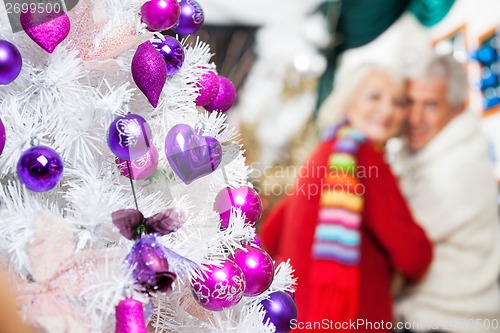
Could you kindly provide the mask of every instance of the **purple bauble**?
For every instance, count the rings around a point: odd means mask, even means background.
[[[221,222],[221,229],[227,229],[229,225],[231,210],[232,207],[239,208],[245,215],[245,223],[253,226],[260,219],[262,212],[262,204],[259,196],[255,190],[247,186],[243,186],[236,189],[232,189],[228,187],[221,190],[216,196],[214,204],[214,210],[220,214]]]
[[[240,268],[231,260],[228,259],[223,262],[223,266],[219,267],[212,265],[207,266],[208,270],[203,278],[194,278],[192,281],[192,291],[195,298],[201,306],[212,311],[220,311],[235,305],[242,299],[245,288],[245,280],[244,275]]]
[[[288,333],[291,329],[291,321],[297,319],[297,308],[295,303],[293,299],[286,293],[281,291],[277,291],[270,294],[268,299],[264,300],[260,303],[267,312],[264,318],[264,324],[268,320],[274,324],[276,328],[276,333]]]
[[[133,114],[127,114],[129,115],[117,117],[111,124],[108,131],[108,145],[112,152],[118,157],[124,160],[135,160],[145,155],[151,148],[152,133],[150,127],[143,117]]]
[[[267,290],[271,285],[274,278],[274,263],[270,256],[263,250],[254,246],[245,246],[244,249],[237,249],[232,258],[237,265],[244,273],[246,284],[244,295],[247,296],[256,296]]]
[[[139,158],[131,161],[129,163],[131,174],[131,178],[135,180],[142,180],[147,178],[153,175],[158,165],[159,158],[157,150],[153,144],[151,144],[151,148],[146,154]],[[129,171],[127,165],[127,161],[117,157],[116,162],[120,171],[122,175],[129,178]]]
[[[185,53],[184,49],[180,43],[176,38],[169,36],[163,36],[163,40],[157,37],[152,40],[151,43],[155,48],[162,56],[165,62],[166,66],[167,75],[171,76],[178,72],[182,66],[184,62]]]
[[[25,185],[29,189],[35,192],[45,192],[54,188],[59,182],[63,174],[63,163],[61,158],[57,152],[51,148],[44,146],[34,146],[25,151],[21,156],[17,165],[17,173],[19,178]]]
[[[203,10],[199,3],[194,0],[182,0],[179,2],[180,6],[180,16],[178,22],[172,29],[175,33],[183,35],[187,35],[195,33],[200,29],[204,22],[204,15]]]
[[[16,79],[21,71],[22,65],[22,57],[16,46],[9,42],[4,40],[0,40],[0,85],[5,85],[10,83]]]
[[[235,102],[236,98],[236,89],[231,81],[223,76],[219,76],[220,81],[219,90],[217,96],[211,102],[203,107],[209,112],[215,111],[224,112],[231,108]]]
[[[179,4],[177,0],[150,0],[142,5],[141,10],[141,18],[143,23],[145,23],[149,30],[156,31],[160,31],[169,29],[173,27],[177,22],[179,18],[180,14],[180,8]]]
[[[199,94],[194,103],[198,106],[203,106],[208,104],[212,102],[217,96],[219,91],[220,81],[219,76],[212,71],[210,71],[204,74],[203,74],[199,82],[197,84],[198,89],[199,87],[198,94]]]
[[[176,274],[169,271],[169,262],[168,264],[166,249],[158,243],[157,238],[161,235],[157,234],[145,234],[135,243],[125,261],[126,264],[134,269],[132,274],[136,281],[148,291],[155,291],[166,292],[171,290],[171,286],[176,278]]]
[[[4,149],[6,141],[6,131],[3,123],[1,119],[0,120],[0,155],[1,155]]]

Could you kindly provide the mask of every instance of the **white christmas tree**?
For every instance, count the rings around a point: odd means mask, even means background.
[[[22,314],[27,321],[47,332],[236,332],[240,333],[276,332],[275,324],[267,318],[265,302],[274,292],[293,292],[292,270],[287,262],[274,267],[272,284],[263,290],[249,292],[249,288],[263,288],[251,278],[232,285],[209,285],[210,274],[232,262],[239,271],[227,284],[246,274],[244,268],[230,260],[256,249],[254,224],[244,206],[236,204],[225,212],[215,209],[213,204],[241,188],[248,189],[248,171],[236,131],[228,126],[223,111],[233,104],[221,95],[226,80],[215,76],[209,48],[204,42],[182,40],[183,62],[169,62],[161,48],[167,37],[153,31],[171,27],[182,35],[182,24],[201,26],[199,5],[192,0],[119,0],[82,0],[66,14],[61,13],[43,22],[37,21],[38,13],[19,5],[24,31],[13,33],[7,15],[17,7],[2,3],[0,11],[0,49],[13,52],[7,67],[0,67],[0,118],[7,134],[4,140],[0,125],[0,264],[10,271],[15,292],[22,304]],[[155,27],[155,6],[170,8],[168,27]],[[181,6],[190,6],[198,14],[182,19]],[[22,54],[22,69],[17,77],[15,48]],[[115,153],[123,147],[128,155],[117,164]],[[211,80],[218,83],[215,94],[203,83]],[[154,67],[159,54],[165,68]],[[38,6],[36,10],[48,11],[48,7]],[[200,103],[213,112],[201,110]],[[146,151],[133,158],[145,146]]]

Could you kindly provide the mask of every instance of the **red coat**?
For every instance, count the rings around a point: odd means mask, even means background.
[[[365,171],[365,176],[360,174],[358,178],[364,189],[364,204],[361,228],[361,260],[359,266],[359,294],[357,318],[374,323],[393,322],[392,306],[391,285],[394,270],[400,271],[409,281],[416,281],[423,276],[432,259],[432,246],[424,232],[415,222],[399,190],[397,183],[381,153],[377,152],[371,143],[363,143],[357,155],[358,165],[358,172]],[[324,182],[327,163],[335,138],[321,143],[303,168],[293,193],[280,202],[260,227],[260,236],[264,247],[274,259],[283,260],[290,258],[298,283],[295,297],[299,313],[298,323],[327,320],[331,319],[324,315],[325,304],[311,304],[310,295],[308,291],[308,275],[311,262],[311,251],[318,214],[321,186]],[[376,330],[367,326],[360,326],[356,332],[390,332],[391,330]],[[323,328],[317,332],[333,332],[336,330]],[[347,275],[345,283],[350,283],[350,279]],[[326,327],[335,327],[329,323]]]

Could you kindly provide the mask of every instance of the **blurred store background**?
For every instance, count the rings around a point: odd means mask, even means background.
[[[202,0],[206,21],[204,30],[199,32],[198,37],[210,43],[216,55],[214,60],[221,75],[230,77],[238,88],[237,105],[229,113],[230,121],[240,128],[249,163],[254,169],[251,179],[260,191],[266,208],[271,206],[294,181],[296,168],[302,164],[317,142],[317,130],[314,122],[317,107],[331,91],[336,79],[361,63],[374,62],[394,65],[404,70],[410,69],[417,60],[429,54],[433,49],[442,54],[451,54],[466,67],[469,78],[469,108],[482,115],[484,131],[490,144],[490,156],[495,165],[496,176],[500,183],[500,36],[500,0],[484,0],[294,0]]]

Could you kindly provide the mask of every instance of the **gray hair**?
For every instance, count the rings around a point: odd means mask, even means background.
[[[394,82],[404,88],[406,80],[402,73],[391,67],[372,63],[366,63],[352,70],[344,72],[344,75],[338,79],[332,92],[326,99],[320,107],[317,122],[319,129],[324,130],[341,122],[345,117],[345,112],[349,105],[355,97],[361,85],[372,72],[379,71],[386,73],[394,80]]]
[[[446,80],[447,84],[447,98],[454,110],[464,104],[467,98],[468,86],[467,76],[463,65],[455,60],[451,55],[435,55],[426,61],[419,67],[417,67],[417,71],[410,74],[410,78],[429,77],[440,77]]]

